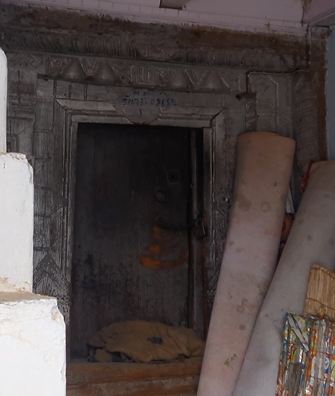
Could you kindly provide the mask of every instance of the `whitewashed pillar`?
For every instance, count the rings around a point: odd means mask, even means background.
[[[5,54],[0,48],[0,192],[0,215],[1,219],[0,226],[0,292],[13,291],[32,291],[33,250],[33,171],[24,154],[6,153],[6,129],[7,107],[7,59]]]

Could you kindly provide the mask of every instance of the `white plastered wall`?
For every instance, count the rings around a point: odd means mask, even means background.
[[[1,214],[0,231],[1,250],[0,253],[0,290],[5,291],[32,291],[32,257],[33,251],[32,247],[33,239],[33,174],[32,169],[24,154],[4,153],[0,153],[0,186],[1,190],[0,199],[0,210]]]
[[[0,391],[1,396],[65,396],[65,331],[64,320],[57,307],[56,299],[37,295],[30,293],[8,293],[0,292],[0,348],[1,352]]]

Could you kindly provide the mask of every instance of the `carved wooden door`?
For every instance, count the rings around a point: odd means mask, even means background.
[[[112,322],[133,319],[155,320],[174,325],[186,325],[188,318],[188,276],[190,217],[190,130],[184,128],[89,124],[80,124],[78,134],[73,262],[71,321],[70,319],[72,356],[84,356],[87,339],[96,331]]]

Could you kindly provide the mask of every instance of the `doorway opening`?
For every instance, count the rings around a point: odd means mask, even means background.
[[[73,258],[72,263],[72,293],[70,327],[70,354],[72,359],[87,357],[87,341],[100,329],[113,323],[130,320],[158,321],[169,325],[199,328],[194,318],[194,311],[204,308],[195,307],[196,295],[203,293],[195,279],[203,260],[201,244],[205,233],[202,220],[203,184],[202,146],[203,140],[202,130],[179,127],[83,123],[78,125],[78,143],[77,148]]]

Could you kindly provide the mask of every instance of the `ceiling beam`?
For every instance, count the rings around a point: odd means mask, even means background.
[[[304,22],[313,25],[325,25],[323,26],[332,25],[335,23],[335,7],[334,0],[312,0],[306,7],[304,18]]]
[[[184,8],[185,6],[190,0],[160,0],[160,8],[179,9],[179,10]]]

